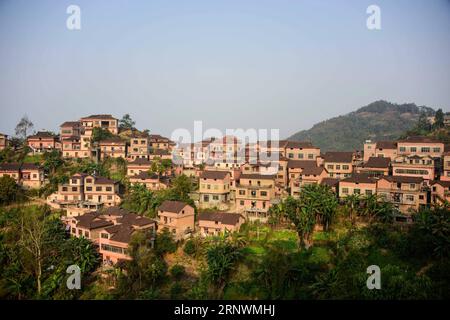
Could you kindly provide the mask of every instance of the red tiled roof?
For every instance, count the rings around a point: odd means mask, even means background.
[[[364,165],[365,168],[388,168],[391,162],[390,158],[380,157],[370,157],[369,159]]]

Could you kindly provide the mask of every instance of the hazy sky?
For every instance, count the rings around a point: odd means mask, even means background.
[[[136,120],[138,129],[148,128],[151,132],[169,135],[176,128],[192,129],[194,120],[203,120],[205,127],[224,128],[280,128],[282,138],[319,121],[352,111],[373,101],[383,99],[398,103],[410,102],[450,111],[450,2],[446,0],[345,1],[301,0],[282,1],[278,0],[132,1],[104,0],[36,1],[0,0],[0,132],[11,134],[20,117],[26,113],[38,129],[57,130],[62,122],[97,113],[110,113],[118,117],[128,112]],[[81,7],[81,31],[70,31],[66,28],[67,8],[71,3]],[[377,4],[381,9],[381,30],[367,30],[367,6]]]

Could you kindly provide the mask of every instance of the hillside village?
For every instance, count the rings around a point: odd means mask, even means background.
[[[183,243],[191,239],[224,236],[239,232],[244,224],[272,225],[282,220],[289,230],[289,223],[276,215],[294,201],[315,190],[331,196],[330,200],[350,208],[350,212],[373,204],[374,212],[382,205],[386,205],[395,224],[412,224],[413,213],[435,206],[448,208],[450,197],[450,146],[439,140],[428,136],[410,136],[393,141],[365,141],[363,150],[333,151],[324,153],[310,142],[283,140],[246,143],[233,136],[215,137],[191,144],[178,144],[161,135],[138,130],[130,124],[121,128],[119,119],[109,114],[100,114],[62,123],[58,134],[42,131],[26,136],[25,145],[14,145],[5,134],[0,135],[0,149],[3,155],[0,171],[2,182],[11,181],[37,202],[49,206],[53,212],[60,212],[60,218],[69,236],[90,240],[99,255],[103,266],[112,266],[132,259],[130,244],[137,233],[142,232],[152,248],[159,233],[168,234],[176,242]],[[297,227],[300,240],[307,248],[312,235]],[[313,222],[314,230],[327,230],[328,223]],[[444,130],[450,126],[450,116],[446,115],[442,124]],[[154,198],[158,199],[146,207],[146,197]],[[111,171],[103,170],[107,162]],[[17,162],[16,154],[21,154],[22,158]],[[182,193],[174,191],[184,187]]]
[[[95,174],[77,172],[70,176],[67,182],[59,184],[56,191],[45,198],[51,208],[63,210],[65,214],[62,218],[70,229],[73,236],[84,236],[99,245],[104,263],[130,258],[124,253],[134,229],[150,228],[156,231],[167,227],[177,240],[188,238],[196,233],[206,236],[237,230],[245,220],[267,222],[271,207],[278,204],[287,196],[298,197],[306,185],[316,184],[328,186],[342,202],[349,196],[367,197],[377,195],[379,200],[391,203],[398,211],[395,217],[397,221],[408,222],[413,211],[435,204],[444,204],[450,202],[450,147],[438,140],[426,137],[414,136],[395,141],[366,141],[362,151],[335,152],[321,153],[320,149],[308,142],[281,140],[276,143],[272,141],[262,141],[252,144],[244,144],[235,137],[218,137],[187,145],[177,145],[162,135],[145,133],[132,128],[127,138],[119,135],[119,120],[111,115],[103,114],[84,117],[77,121],[69,121],[61,124],[59,134],[41,131],[27,137],[26,142],[30,155],[40,155],[47,152],[57,151],[63,158],[72,160],[87,159],[97,162],[110,158],[123,158],[126,162],[126,178],[131,187],[140,184],[152,192],[170,188],[172,178],[184,174],[195,181],[198,188],[189,194],[197,209],[209,209],[194,219],[194,208],[187,203],[166,201],[162,203],[154,220],[136,216],[120,208],[124,194],[119,181]],[[19,185],[28,189],[40,189],[48,183],[47,174],[39,163],[0,163],[0,177],[9,176]],[[163,172],[155,172],[151,166],[165,160],[167,166]],[[8,148],[8,137],[2,134],[0,149]],[[106,133],[107,138],[94,141],[93,134]],[[271,155],[270,160],[262,160],[261,154]],[[176,164],[170,160],[183,159]],[[445,124],[450,125],[448,115]]]

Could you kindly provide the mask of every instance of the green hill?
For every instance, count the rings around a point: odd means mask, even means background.
[[[407,131],[413,128],[419,118],[421,111],[430,116],[434,115],[435,110],[431,108],[423,106],[418,106],[414,104],[395,104],[381,100],[372,103],[353,112],[318,123],[308,130],[302,130],[289,137],[289,139],[301,141],[310,141],[324,151],[337,150],[335,151],[361,150],[365,140],[370,139],[375,141],[396,139]]]

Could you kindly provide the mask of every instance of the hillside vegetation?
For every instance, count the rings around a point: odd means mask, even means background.
[[[390,140],[399,138],[402,134],[412,129],[416,124],[422,112],[428,116],[433,116],[435,112],[432,108],[410,104],[395,104],[380,100],[372,103],[353,112],[318,123],[308,130],[303,130],[292,135],[289,139],[301,141],[310,141],[324,151],[338,151],[361,150],[365,140],[370,139],[375,141],[382,140]]]

